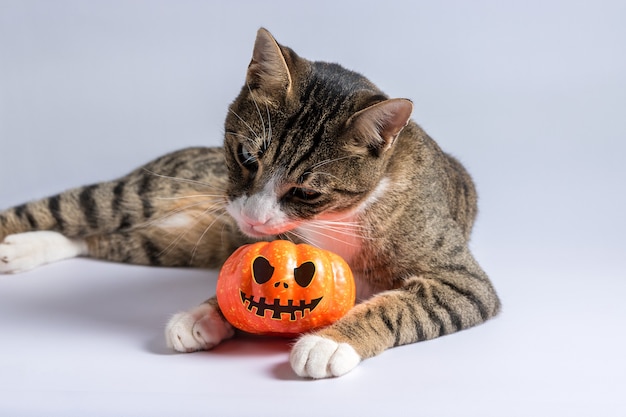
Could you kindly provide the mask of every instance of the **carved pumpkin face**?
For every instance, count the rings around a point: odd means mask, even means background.
[[[263,242],[242,246],[230,256],[220,271],[217,286],[217,297],[219,306],[226,319],[234,326],[247,332],[261,334],[280,334],[293,335],[332,323],[340,318],[355,304],[355,288],[352,273],[344,260],[334,253],[303,244],[298,245],[282,240],[271,242]]]

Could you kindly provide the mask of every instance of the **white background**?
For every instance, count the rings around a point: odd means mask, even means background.
[[[625,237],[626,3],[622,1],[390,1],[137,1],[114,0],[101,2],[0,0],[0,208],[79,185],[114,178],[161,154],[191,145],[219,145],[227,106],[242,86],[257,27],[263,26],[306,58],[338,62],[364,74],[392,96],[411,98],[415,104],[414,118],[448,151],[460,158],[474,175],[482,200],[471,248],[498,288],[504,307],[501,316],[485,325],[441,339],[390,350],[339,379],[312,381],[296,379],[287,364],[289,342],[278,339],[242,339],[229,342],[210,352],[185,355],[168,352],[161,331],[170,314],[198,303],[213,293],[216,272],[136,267],[80,259],[58,263],[25,274],[0,277],[0,416],[144,416],[196,415],[237,416],[388,415],[437,416],[620,416],[626,415],[626,310]]]

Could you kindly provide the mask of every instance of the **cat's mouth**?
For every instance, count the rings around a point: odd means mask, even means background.
[[[300,300],[298,305],[294,305],[294,300],[287,300],[287,305],[280,305],[280,299],[275,298],[271,304],[266,303],[266,299],[262,297],[256,302],[253,295],[246,296],[244,292],[240,290],[241,301],[249,312],[253,313],[253,308],[256,308],[255,314],[260,317],[265,317],[265,313],[269,310],[272,314],[271,318],[273,319],[280,320],[282,314],[290,314],[290,321],[295,321],[297,317],[296,313],[300,312],[300,318],[304,318],[305,314],[313,311],[317,306],[323,297],[316,298],[307,303],[303,300]]]
[[[251,201],[250,198],[241,197],[230,202],[227,208],[228,213],[235,219],[239,228],[244,234],[253,238],[265,238],[286,233],[298,227],[299,223],[291,220],[283,213],[270,204],[268,208],[264,206],[268,204],[261,199]]]
[[[252,224],[241,220],[238,224],[241,231],[245,234],[251,237],[256,238],[264,238],[270,236],[274,236],[286,233],[296,228],[299,225],[296,223],[290,223],[278,225],[260,224]]]

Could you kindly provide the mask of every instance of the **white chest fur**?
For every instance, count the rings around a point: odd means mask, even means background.
[[[361,249],[363,240],[371,238],[367,225],[363,221],[363,213],[375,202],[384,196],[385,192],[388,188],[390,182],[388,178],[383,178],[368,198],[351,211],[346,213],[325,215],[319,217],[312,221],[306,222],[298,227],[298,232],[314,245],[337,253],[349,262]]]
[[[362,228],[353,220],[357,217],[353,215],[351,216],[345,216],[340,219],[323,219],[307,222],[298,227],[297,231],[298,235],[302,237],[304,241],[312,245],[335,253],[339,255],[349,263],[360,250],[362,246],[362,242],[364,238]]]
[[[315,220],[303,223],[297,229],[297,234],[310,244],[333,252],[339,255],[350,264],[363,248],[363,243],[368,239],[372,239],[369,229],[364,219],[363,213],[375,202],[383,197],[390,184],[389,178],[383,178],[371,195],[354,210],[348,213],[323,216]],[[355,270],[355,278],[357,282],[357,299],[362,300],[367,298],[379,290],[372,287]]]

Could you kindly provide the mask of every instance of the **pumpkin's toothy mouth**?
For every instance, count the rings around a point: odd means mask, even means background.
[[[296,320],[296,312],[300,312],[303,319],[306,311],[312,312],[317,306],[323,297],[311,300],[311,302],[306,304],[304,300],[300,300],[299,305],[293,305],[293,300],[287,300],[288,305],[281,305],[279,299],[277,298],[270,304],[266,303],[265,297],[261,297],[258,301],[254,301],[254,296],[250,295],[248,298],[243,291],[240,291],[241,300],[248,311],[252,312],[252,308],[256,306],[256,310],[255,314],[260,317],[264,317],[266,310],[270,310],[272,313],[272,319],[280,320],[283,313],[289,314],[291,322]]]

